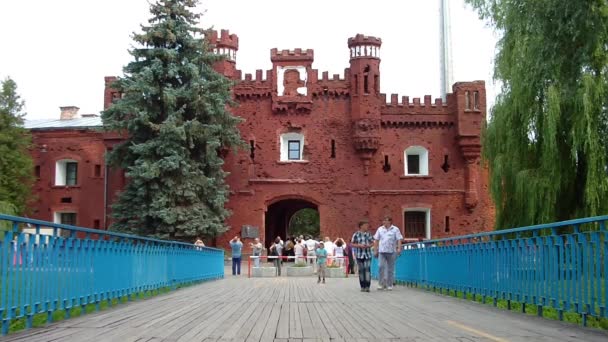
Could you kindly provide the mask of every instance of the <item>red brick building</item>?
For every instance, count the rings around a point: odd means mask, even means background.
[[[494,215],[487,187],[487,174],[480,164],[480,135],[486,114],[485,87],[483,81],[455,83],[446,101],[425,96],[423,100],[380,93],[380,39],[359,35],[349,39],[345,57],[350,57],[350,65],[342,75],[330,75],[312,68],[314,50],[271,50],[272,70],[243,75],[236,67],[237,36],[223,31],[211,37],[217,53],[229,55],[226,61],[216,64],[216,71],[240,82],[232,89],[239,106],[232,111],[246,120],[240,126],[241,133],[249,148],[226,157],[225,169],[231,173],[227,179],[232,193],[227,205],[234,213],[226,223],[232,228],[217,241],[221,246],[245,227],[258,227],[261,239],[268,241],[278,235],[284,236],[291,215],[303,208],[314,208],[320,213],[321,235],[349,237],[361,218],[369,218],[373,226],[379,225],[383,215],[391,215],[394,222],[408,238],[432,238],[491,229]],[[34,216],[43,220],[68,221],[82,226],[106,228],[112,200],[124,185],[125,179],[119,170],[109,170],[104,163],[104,152],[121,139],[118,135],[99,132],[100,117],[76,117],[72,107],[62,107],[62,120],[27,123],[34,134],[36,167],[38,178],[35,190],[38,197]],[[107,76],[104,98],[105,109],[120,95],[108,86],[114,78]]]

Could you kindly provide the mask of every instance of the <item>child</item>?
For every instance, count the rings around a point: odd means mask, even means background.
[[[320,242],[318,247],[316,251],[317,262],[318,266],[318,282],[319,284],[322,280],[323,285],[325,282],[325,274],[327,259],[327,252],[324,248],[324,243]]]

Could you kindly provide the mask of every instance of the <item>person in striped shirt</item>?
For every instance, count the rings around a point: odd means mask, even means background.
[[[371,248],[373,245],[373,236],[368,232],[369,228],[369,222],[366,220],[361,220],[358,225],[359,230],[353,234],[351,241],[358,267],[360,287],[362,292],[370,292],[371,278],[371,265],[372,253]]]

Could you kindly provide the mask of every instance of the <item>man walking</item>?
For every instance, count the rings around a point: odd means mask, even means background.
[[[378,289],[381,290],[385,289],[392,290],[394,282],[395,266],[396,257],[401,254],[403,236],[398,228],[392,224],[392,220],[390,216],[385,216],[383,220],[383,225],[378,228],[374,236],[374,255],[378,258],[379,268],[379,273],[378,277],[379,281]]]
[[[232,252],[232,275],[240,275],[241,269],[241,259],[242,247],[243,245],[238,236],[236,236],[231,240],[230,241],[230,245]]]
[[[354,250],[354,256],[357,262],[359,273],[359,280],[362,293],[363,292],[370,292],[371,278],[371,248],[373,245],[373,236],[368,232],[369,224],[367,220],[361,220],[358,225],[359,230],[353,234],[351,241],[352,250]]]

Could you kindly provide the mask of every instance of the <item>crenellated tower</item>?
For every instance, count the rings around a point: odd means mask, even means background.
[[[209,37],[209,44],[215,54],[223,55],[227,56],[224,60],[216,62],[214,65],[214,69],[219,73],[229,78],[234,79],[237,77],[236,62],[236,56],[238,49],[238,36],[235,34],[230,34],[228,30],[221,30],[218,36],[218,31],[211,31]]]
[[[378,149],[380,142],[381,103],[380,90],[380,70],[379,72],[381,39],[374,37],[358,34],[354,37],[347,40],[350,53],[350,69],[349,76],[351,100],[351,110],[353,125],[354,147],[364,164],[364,174],[368,175],[369,171],[370,160]]]
[[[303,114],[310,113],[312,109],[312,96],[309,90],[310,84],[310,76],[312,72],[312,64],[314,60],[314,51],[310,49],[279,50],[275,48],[271,50],[271,61],[273,65],[272,106],[273,113],[283,114],[288,113],[298,113]]]

